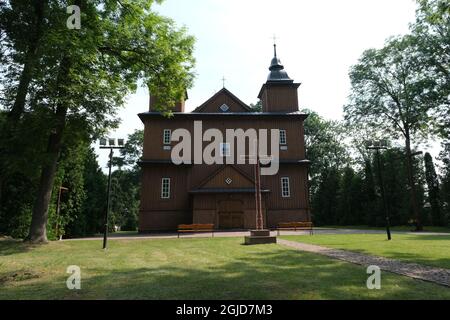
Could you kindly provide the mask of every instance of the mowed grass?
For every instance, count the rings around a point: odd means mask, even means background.
[[[392,241],[387,241],[386,234],[343,234],[333,235],[318,234],[311,236],[281,236],[285,239],[307,243],[321,245],[326,247],[335,248],[375,255],[411,262],[438,267],[450,269],[450,236],[432,235],[426,235],[392,234]]]
[[[243,246],[243,238],[208,238],[186,239],[142,240],[110,240],[108,251],[101,250],[101,241],[74,241],[52,242],[46,245],[32,246],[12,241],[0,240],[0,299],[450,299],[450,289],[445,287],[388,273],[382,273],[382,290],[368,290],[366,286],[367,275],[364,267],[359,266],[313,254],[301,252],[277,244],[253,246]],[[66,285],[66,268],[70,265],[78,265],[81,269],[81,290],[67,290]]]
[[[363,225],[359,225],[361,226],[323,226],[323,228],[345,229],[364,230],[376,230],[383,231],[387,229],[384,227],[371,227]],[[450,228],[448,227],[430,226],[424,226],[423,228],[423,232],[429,232],[446,233],[450,233]],[[414,230],[414,226],[392,226],[390,231],[410,232]]]

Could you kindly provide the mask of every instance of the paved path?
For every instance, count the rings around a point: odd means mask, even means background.
[[[450,287],[450,269],[438,268],[411,263],[402,262],[398,260],[375,256],[368,255],[344,250],[335,249],[314,245],[280,239],[278,237],[277,243],[299,250],[323,255],[348,262],[365,266],[374,265],[378,266],[382,270],[422,280],[431,282]]]
[[[110,233],[109,239],[129,240],[150,239],[160,239],[177,238],[177,233],[162,233],[140,234],[137,233],[133,234]],[[314,228],[314,234],[384,234],[386,231],[378,230],[343,229],[322,228]],[[218,231],[214,233],[214,237],[241,237],[249,234],[249,231]],[[450,236],[450,233],[424,232],[417,233],[413,232],[394,231],[392,234],[428,235],[441,235]],[[181,235],[180,237],[184,238],[211,237],[211,233],[196,233]],[[282,231],[281,235],[308,235],[310,231]],[[98,240],[103,238],[103,236],[92,237],[69,239],[65,239],[62,241],[89,240]],[[276,231],[272,231],[270,235],[276,235]]]

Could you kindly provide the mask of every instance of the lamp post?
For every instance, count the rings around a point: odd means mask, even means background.
[[[111,198],[110,200],[111,194],[111,175],[113,155],[113,149],[124,149],[124,139],[117,139],[117,146],[116,143],[116,139],[112,138],[107,139],[103,137],[100,141],[100,149],[110,149],[109,158],[109,169],[108,178],[107,201],[107,207],[105,212],[104,221],[104,230],[103,245],[103,249],[106,249],[107,245],[108,225],[108,221],[110,210]]]
[[[382,175],[381,166],[380,154],[380,150],[385,150],[387,149],[387,145],[385,141],[375,141],[377,142],[371,141],[367,147],[368,150],[375,150],[376,154],[377,161],[378,173],[380,185],[382,199],[384,212],[385,213],[386,227],[387,236],[388,240],[391,240],[390,223],[390,219],[389,215],[388,208],[386,201],[384,186]]]

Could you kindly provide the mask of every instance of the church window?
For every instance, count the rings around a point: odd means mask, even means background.
[[[161,198],[164,199],[169,199],[170,197],[170,178],[162,178],[161,189]]]
[[[171,130],[169,129],[164,129],[163,136],[163,143],[166,144],[166,145],[171,143]]]
[[[223,156],[227,157],[230,156],[231,152],[230,154],[230,143],[220,143],[220,156],[225,157]]]
[[[286,145],[287,143],[287,141],[286,130],[282,129],[279,130],[280,136],[279,135],[280,139],[280,145]]]
[[[289,197],[290,197],[290,186],[289,177],[282,177],[281,180],[281,189],[282,197],[286,198]]]

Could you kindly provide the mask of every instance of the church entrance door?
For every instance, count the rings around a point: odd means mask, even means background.
[[[219,229],[244,229],[244,221],[243,202],[240,200],[222,200],[224,201],[219,201],[218,206]]]

